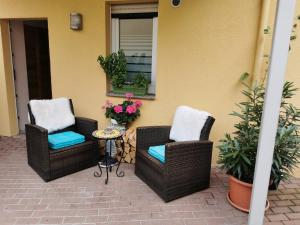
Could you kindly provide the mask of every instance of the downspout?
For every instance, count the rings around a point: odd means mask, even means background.
[[[259,80],[262,76],[261,72],[264,56],[264,51],[266,36],[264,33],[264,29],[266,29],[268,25],[270,9],[271,4],[271,0],[262,0],[262,7],[260,19],[260,23],[258,33],[257,40],[257,44],[254,62],[253,70],[253,74],[251,79],[251,83],[252,83]]]

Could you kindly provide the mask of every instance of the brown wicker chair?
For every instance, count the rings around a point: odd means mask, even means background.
[[[166,202],[176,199],[209,187],[210,181],[211,160],[213,143],[208,140],[211,128],[215,120],[212,116],[208,118],[201,132],[199,141],[192,141],[176,142],[169,140],[170,126],[161,126],[143,127],[137,128],[137,148],[135,170],[135,174],[147,184]],[[163,163],[149,155],[147,151],[150,146],[163,145],[165,144],[166,149],[165,156],[165,163]]]
[[[96,165],[100,156],[98,148],[98,142],[92,138],[92,132],[98,128],[98,124],[95,120],[79,117],[75,117],[75,125],[53,133],[56,133],[66,131],[74,131],[85,136],[86,140],[84,143],[64,148],[57,150],[53,150],[48,147],[48,130],[35,124],[35,120],[29,104],[28,105],[31,124],[26,124],[25,128],[26,130],[26,139],[27,149],[28,163],[40,176],[45,182],[58,178],[84,169]],[[70,105],[73,115],[74,111],[72,101],[70,99]]]

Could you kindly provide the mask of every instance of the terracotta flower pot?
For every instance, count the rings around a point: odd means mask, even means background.
[[[244,212],[249,212],[252,190],[252,184],[247,183],[243,182],[232,176],[230,176],[229,179],[229,192],[227,196],[227,198],[230,204],[236,208]],[[266,205],[265,211],[269,208],[269,204],[268,199]]]

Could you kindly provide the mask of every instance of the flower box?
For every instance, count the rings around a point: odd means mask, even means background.
[[[124,94],[129,92],[134,94],[136,96],[145,96],[147,93],[147,89],[148,89],[147,87],[139,88],[132,85],[123,85],[123,87],[121,88],[113,87],[112,89],[113,93],[118,94]]]

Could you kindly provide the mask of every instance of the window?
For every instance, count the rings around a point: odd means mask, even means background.
[[[144,75],[150,82],[147,90],[148,95],[155,95],[156,77],[156,59],[157,37],[157,4],[128,4],[124,5],[111,5],[111,51],[116,52],[120,49],[124,50],[127,62],[127,84],[133,84],[135,77],[139,74]]]

